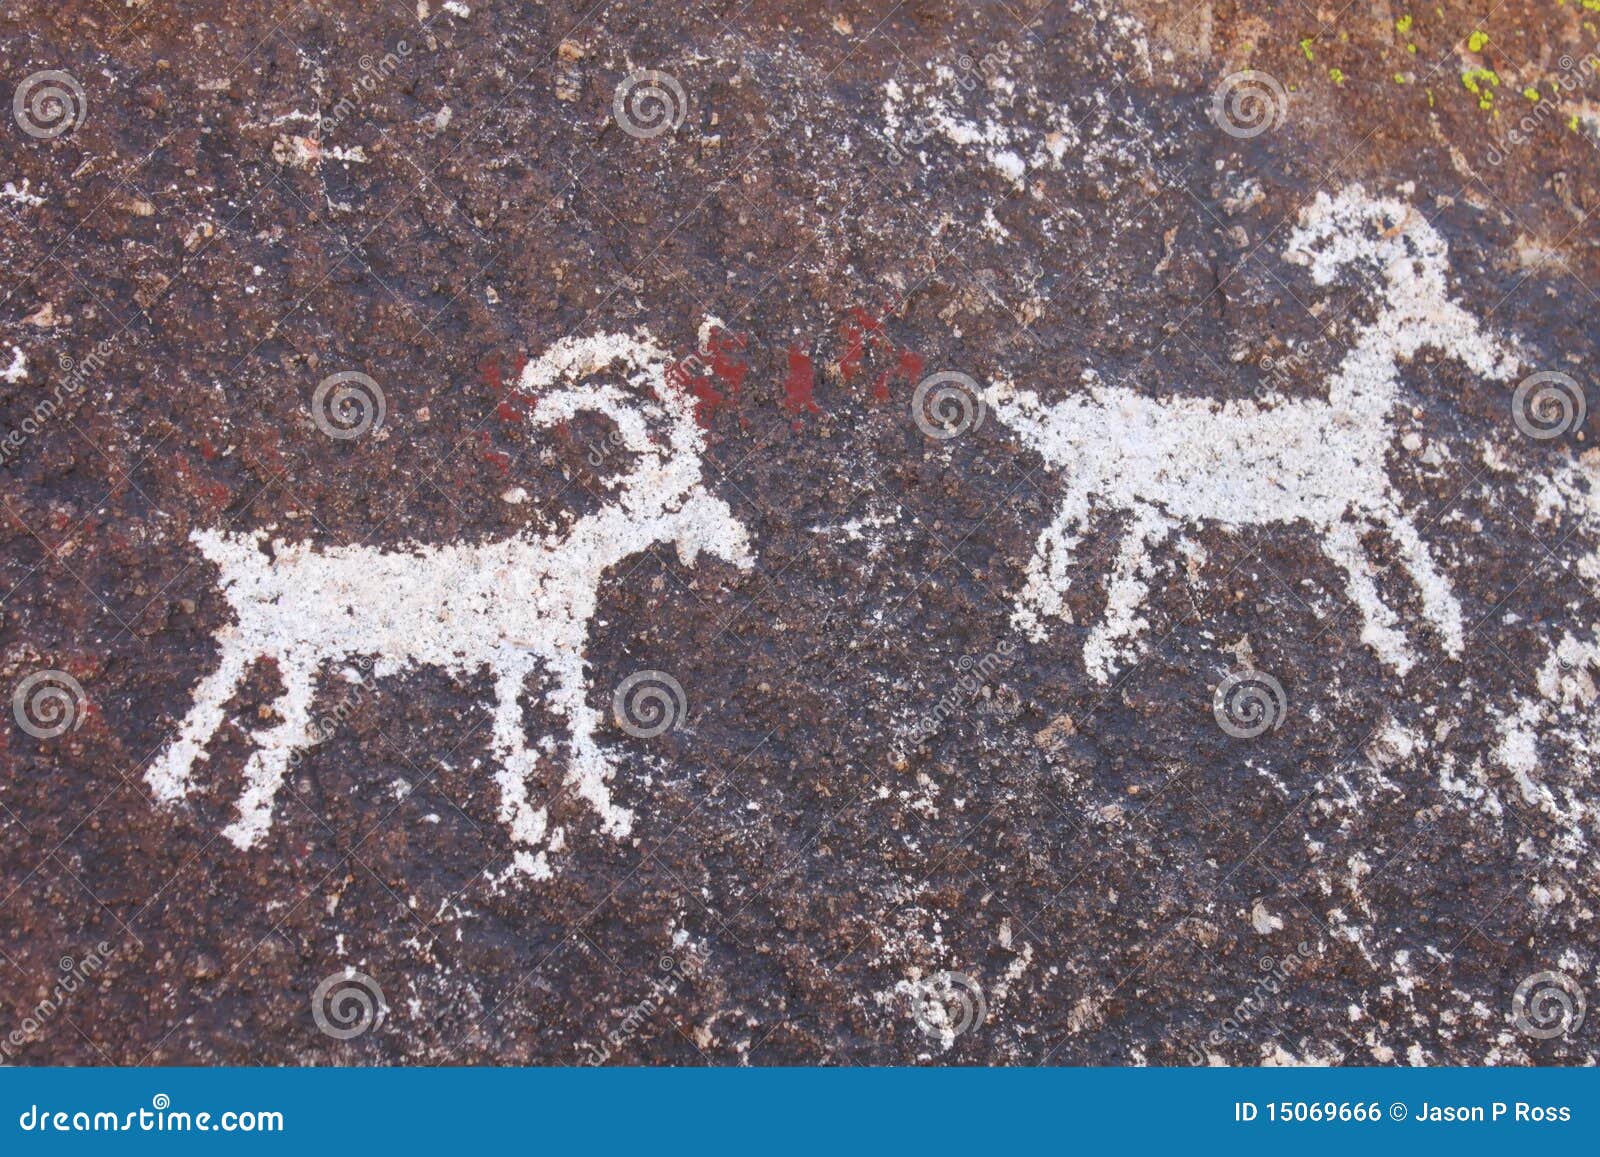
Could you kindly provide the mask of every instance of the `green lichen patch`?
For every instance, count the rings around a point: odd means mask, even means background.
[[[1475,67],[1462,73],[1462,82],[1465,88],[1477,98],[1480,108],[1488,110],[1493,108],[1494,90],[1500,85],[1500,78],[1494,70],[1484,67]]]

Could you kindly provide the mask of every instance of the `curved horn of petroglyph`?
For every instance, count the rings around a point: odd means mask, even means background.
[[[218,632],[219,666],[197,687],[192,708],[145,776],[159,800],[178,801],[192,789],[193,768],[224,719],[224,707],[251,663],[274,660],[285,689],[273,706],[282,722],[256,733],[235,820],[223,832],[241,849],[256,844],[271,826],[274,804],[292,756],[316,740],[311,716],[317,678],[333,662],[370,657],[374,677],[425,664],[467,675],[487,668],[494,677],[496,698],[490,744],[499,764],[500,815],[517,846],[515,869],[537,876],[549,875],[544,848],[552,838],[546,808],[534,803],[528,791],[542,766],[555,763],[559,745],[554,735],[529,744],[520,700],[531,675],[541,677],[545,707],[565,721],[566,783],[591,806],[605,831],[618,836],[630,830],[633,815],[610,798],[614,759],[594,739],[601,715],[591,706],[585,649],[601,581],[609,568],[657,543],[672,542],[687,564],[704,551],[743,568],[752,562],[746,530],[723,501],[705,491],[701,475],[704,440],[689,403],[664,382],[669,354],[646,335],[604,334],[560,340],[523,370],[519,387],[535,399],[532,424],[545,427],[590,409],[610,419],[632,461],[614,497],[558,534],[521,534],[490,543],[408,544],[396,549],[274,540],[271,557],[261,550],[267,532],[196,531],[191,540],[216,566],[236,621]]]
[[[565,338],[522,371],[519,389],[539,399],[529,419],[538,427],[566,421],[585,410],[602,414],[613,422],[623,449],[638,459],[631,470],[616,480],[618,499],[573,531],[604,542],[630,522],[654,525],[667,532],[685,565],[692,565],[701,549],[741,566],[751,565],[747,534],[725,503],[705,492],[702,484],[704,431],[695,417],[693,400],[665,380],[671,355],[647,338],[605,335],[592,339]],[[598,385],[585,381],[589,376],[618,368],[625,388],[603,381]],[[550,390],[562,381],[583,383]]]
[[[1288,258],[1309,265],[1314,280],[1327,285],[1352,265],[1377,274],[1377,308],[1328,382],[1326,400],[1281,398],[1268,403],[1184,397],[1153,397],[1141,390],[1105,384],[1090,370],[1083,389],[1054,404],[1003,381],[986,390],[987,403],[1060,475],[1061,498],[1052,522],[1040,535],[1012,621],[1037,640],[1046,637],[1050,619],[1069,619],[1066,597],[1092,510],[1108,508],[1132,516],[1107,585],[1107,609],[1084,643],[1085,669],[1102,683],[1134,655],[1133,642],[1146,625],[1141,613],[1152,569],[1151,550],[1182,525],[1205,522],[1234,527],[1302,522],[1314,528],[1329,559],[1344,573],[1347,593],[1363,614],[1362,639],[1398,674],[1408,671],[1416,657],[1395,613],[1381,598],[1362,540],[1363,530],[1387,533],[1418,593],[1424,617],[1448,654],[1459,654],[1464,636],[1459,603],[1387,474],[1386,461],[1393,435],[1388,416],[1399,398],[1400,365],[1426,346],[1439,349],[1482,377],[1504,381],[1517,371],[1516,349],[1486,332],[1448,293],[1446,243],[1420,212],[1400,201],[1370,198],[1355,185],[1334,198],[1323,194],[1304,211],[1287,249]]]

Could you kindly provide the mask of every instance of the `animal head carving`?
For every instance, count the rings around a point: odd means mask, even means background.
[[[617,507],[634,519],[656,515],[669,520],[680,558],[690,565],[702,549],[742,568],[752,563],[747,533],[725,502],[701,490],[705,441],[690,398],[666,381],[671,355],[647,336],[615,333],[562,339],[523,369],[518,388],[537,399],[529,420],[540,428],[567,421],[586,410],[602,415],[614,424],[619,445],[636,459],[630,471],[618,480]]]
[[[1285,260],[1307,266],[1315,283],[1328,286],[1340,278],[1373,290],[1373,318],[1329,389],[1332,400],[1360,409],[1392,403],[1397,383],[1392,367],[1395,359],[1408,360],[1423,346],[1432,346],[1460,358],[1473,374],[1503,381],[1517,370],[1520,358],[1515,342],[1495,335],[1462,307],[1449,288],[1449,244],[1421,211],[1403,200],[1369,196],[1360,184],[1352,184],[1333,197],[1323,191],[1303,212],[1285,250]]]
[[[1443,297],[1448,245],[1431,223],[1413,206],[1402,200],[1368,196],[1361,184],[1352,184],[1333,197],[1323,191],[1303,210],[1285,252],[1286,260],[1307,266],[1316,284],[1330,285],[1348,271],[1367,278],[1378,274],[1389,291],[1420,280]]]

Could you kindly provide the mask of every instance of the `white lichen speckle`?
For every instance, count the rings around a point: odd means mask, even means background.
[[[25,353],[19,347],[12,345],[9,365],[0,370],[0,379],[10,384],[16,384],[24,380],[27,375],[28,360]]]

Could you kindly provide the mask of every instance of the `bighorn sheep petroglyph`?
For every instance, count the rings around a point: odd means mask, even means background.
[[[498,761],[499,812],[516,845],[516,870],[547,876],[548,812],[529,795],[539,753],[530,747],[519,701],[530,674],[543,675],[547,707],[565,719],[569,758],[565,781],[591,806],[608,834],[627,834],[633,815],[610,797],[613,759],[594,739],[599,713],[591,706],[585,649],[600,582],[611,567],[657,543],[673,543],[686,566],[703,551],[746,569],[753,563],[744,526],[702,485],[703,434],[694,420],[691,402],[664,381],[669,355],[646,336],[604,335],[561,340],[522,371],[520,389],[538,399],[529,419],[542,428],[590,410],[609,418],[634,463],[610,499],[557,535],[525,533],[481,544],[410,545],[395,549],[274,541],[268,555],[265,530],[240,535],[198,530],[190,538],[221,571],[221,588],[237,619],[218,633],[219,665],[198,687],[191,710],[146,775],[158,799],[176,802],[192,790],[194,765],[224,720],[224,706],[252,663],[274,659],[284,690],[274,706],[281,722],[256,734],[236,818],[224,832],[241,849],[255,844],[270,827],[274,803],[293,753],[312,742],[311,715],[316,681],[326,664],[370,658],[374,678],[423,664],[467,674],[487,668],[496,679],[491,748]],[[544,736],[538,751],[554,754],[556,738]]]
[[[1482,330],[1475,318],[1452,300],[1446,283],[1448,246],[1422,214],[1400,200],[1371,198],[1356,185],[1334,198],[1322,193],[1304,212],[1287,248],[1287,258],[1308,265],[1316,284],[1328,285],[1346,268],[1363,267],[1380,281],[1377,309],[1328,383],[1326,400],[1283,399],[1267,402],[1150,396],[1138,390],[1102,385],[1090,370],[1088,391],[1051,404],[1002,380],[983,392],[988,405],[1059,473],[1062,495],[1052,522],[1039,538],[1012,620],[1037,641],[1046,637],[1048,618],[1068,618],[1065,600],[1078,547],[1094,508],[1125,512],[1130,519],[1108,582],[1106,612],[1084,643],[1085,669],[1104,683],[1132,656],[1150,569],[1149,551],[1182,524],[1212,523],[1235,527],[1304,522],[1319,535],[1323,551],[1345,576],[1346,590],[1363,615],[1362,639],[1392,668],[1403,675],[1416,659],[1393,611],[1380,595],[1360,537],[1365,529],[1386,531],[1420,595],[1422,612],[1449,654],[1458,654],[1464,641],[1460,605],[1387,475],[1386,460],[1394,435],[1389,416],[1400,400],[1399,365],[1427,346],[1458,359],[1474,374],[1505,381],[1519,368],[1515,349]]]

